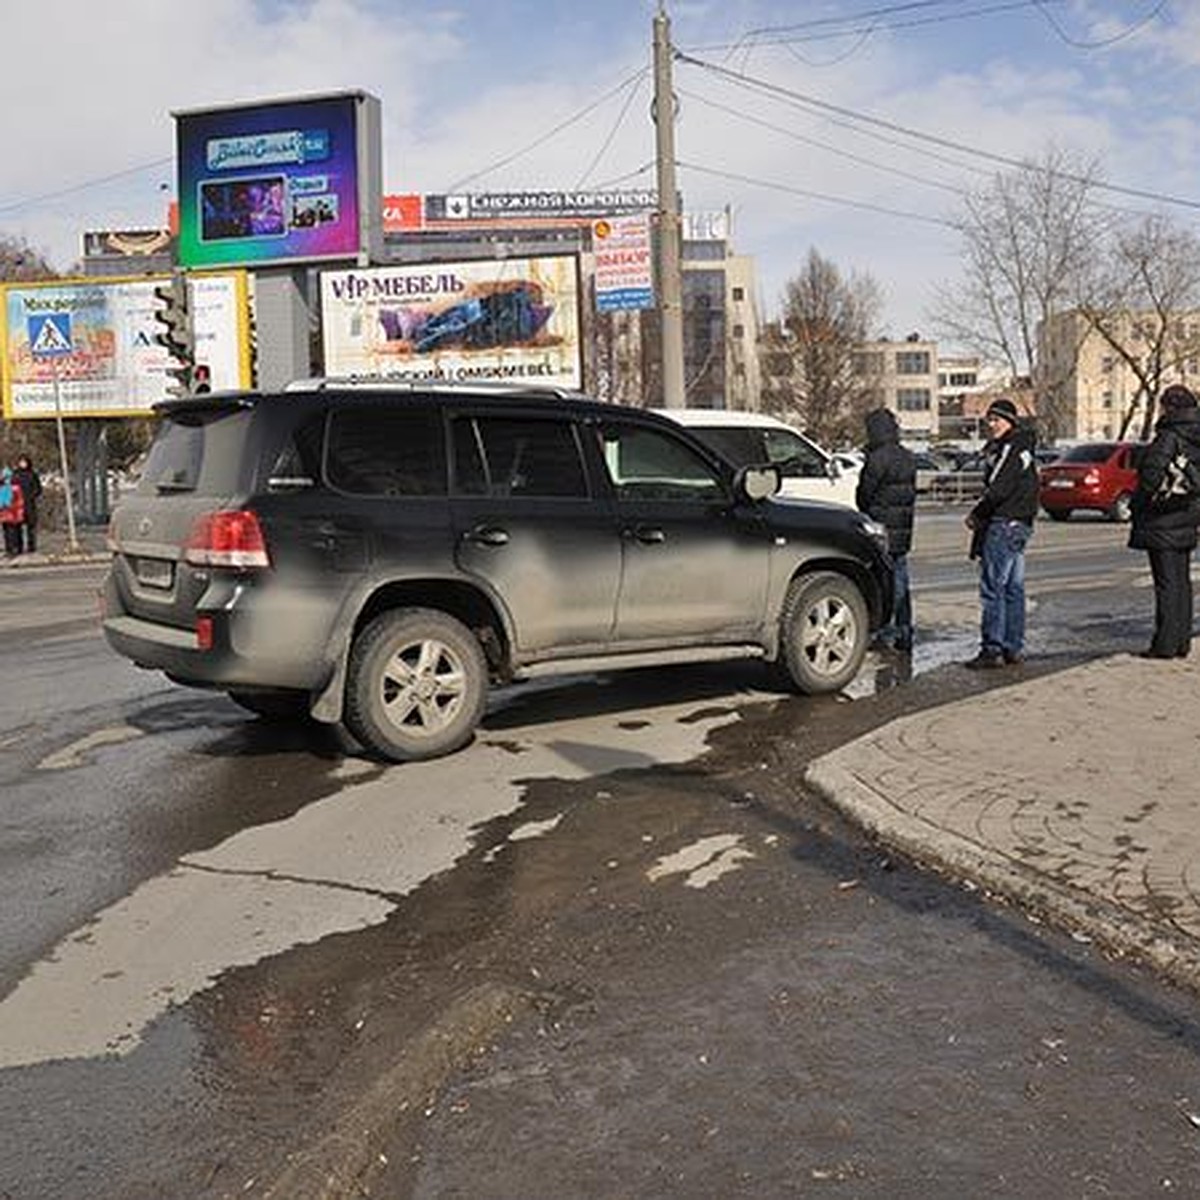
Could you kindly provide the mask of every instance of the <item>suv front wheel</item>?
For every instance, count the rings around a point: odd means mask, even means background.
[[[354,642],[349,663],[344,719],[348,730],[369,750],[397,762],[434,758],[451,752],[468,743],[485,710],[488,676],[486,662],[478,641],[460,621],[437,610],[416,608],[388,611],[373,619]]]
[[[781,658],[791,683],[802,693],[815,694],[839,691],[855,677],[866,651],[870,635],[867,607],[861,592],[851,580],[835,572],[822,572],[793,580],[785,600],[781,622]]]

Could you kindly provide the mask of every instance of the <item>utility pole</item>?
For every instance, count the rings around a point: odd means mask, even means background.
[[[685,407],[680,218],[676,177],[674,129],[675,101],[673,90],[669,20],[665,11],[665,0],[659,0],[659,7],[653,22],[654,44],[654,117],[656,129],[657,190],[658,194],[657,228],[657,290],[661,329],[663,404],[666,408]]]

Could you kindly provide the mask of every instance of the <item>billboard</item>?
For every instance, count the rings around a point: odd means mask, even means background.
[[[0,325],[0,361],[3,378],[3,412],[7,420],[54,417],[56,377],[62,414],[68,417],[121,417],[149,415],[153,404],[166,398],[173,380],[165,373],[171,364],[167,351],[154,340],[161,327],[153,315],[160,306],[153,289],[168,277],[147,275],[131,278],[70,280],[0,285],[3,319]],[[196,360],[210,366],[214,391],[250,386],[247,316],[247,283],[244,271],[189,277],[190,306],[194,316]],[[70,349],[53,359],[33,353],[28,332],[39,317],[69,314]]]
[[[594,221],[592,229],[596,310],[602,312],[638,310],[653,307],[654,302],[652,258],[649,215],[643,214],[636,216],[614,217]]]
[[[378,100],[361,91],[176,113],[179,225],[178,262],[186,268],[210,268],[223,265],[263,265],[339,259],[367,262],[379,239],[381,162]]]
[[[652,189],[619,189],[603,191],[571,191],[555,190],[461,194],[390,194],[383,197],[382,210],[383,232],[389,234],[428,231],[454,232],[469,228],[522,227],[578,228],[587,225],[595,218],[654,210],[657,206],[657,193]]]
[[[321,309],[326,375],[445,381],[500,380],[579,388],[582,380],[578,261],[572,254],[537,257],[424,264],[362,270],[328,271],[321,273]]]

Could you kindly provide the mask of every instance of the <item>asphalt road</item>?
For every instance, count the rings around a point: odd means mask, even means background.
[[[810,701],[779,695],[751,665],[568,680],[498,696],[475,746],[442,762],[386,769],[363,760],[322,727],[281,729],[247,718],[224,698],[182,690],[113,659],[95,634],[94,568],[0,575],[0,729],[0,1107],[0,1195],[32,1198],[345,1194],[539,1196],[786,1194],[834,1184],[842,1195],[1125,1195],[1196,1188],[1195,1002],[1002,909],[888,861],[798,788],[807,760],[896,715],[996,684],[953,665],[974,651],[974,579],[957,514],[922,515],[914,564],[921,640],[912,664],[876,656],[848,696]],[[1030,552],[1032,671],[1049,671],[1144,640],[1151,605],[1142,558],[1123,550],[1123,529],[1082,521],[1040,527]]]

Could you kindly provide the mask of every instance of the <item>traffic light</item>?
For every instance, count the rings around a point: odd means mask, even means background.
[[[188,300],[188,288],[186,276],[176,270],[168,282],[155,286],[154,294],[160,305],[155,312],[155,320],[164,327],[155,337],[155,341],[167,350],[174,363],[165,372],[176,381],[168,390],[172,395],[181,396],[191,393],[195,350],[194,336]]]

